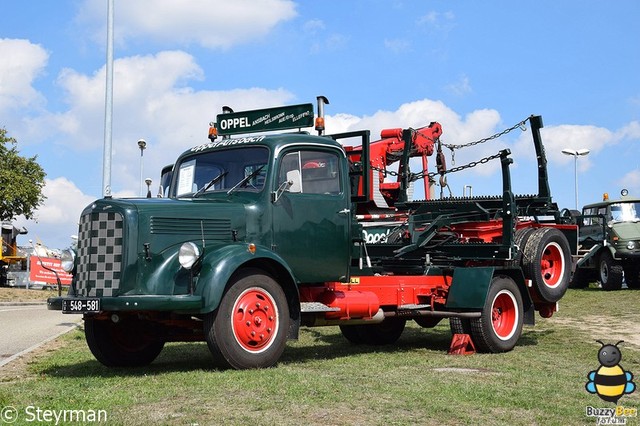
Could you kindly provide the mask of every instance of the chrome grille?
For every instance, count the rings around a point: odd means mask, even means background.
[[[123,218],[121,214],[113,212],[95,212],[81,216],[78,239],[78,258],[76,278],[76,289],[78,294],[84,296],[116,296],[119,288],[122,269],[123,237]]]

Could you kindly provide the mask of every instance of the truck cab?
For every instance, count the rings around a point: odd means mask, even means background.
[[[629,288],[635,289],[640,288],[640,199],[628,195],[627,191],[623,190],[620,199],[611,200],[606,193],[602,202],[585,205],[578,219],[579,229],[579,253],[572,278],[571,287],[580,288],[586,287],[590,281],[599,281],[604,290],[617,290],[621,288],[624,280]]]

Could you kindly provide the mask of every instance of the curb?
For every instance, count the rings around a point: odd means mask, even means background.
[[[0,306],[20,306],[41,305],[45,305],[48,303],[45,301],[31,301],[21,302],[19,301],[13,302],[9,301],[11,302],[0,302]]]

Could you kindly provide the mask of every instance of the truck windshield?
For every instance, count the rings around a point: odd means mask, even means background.
[[[624,203],[616,203],[611,205],[611,217],[614,222],[625,222],[640,221],[638,215],[640,212],[640,203],[636,202],[626,202]]]
[[[213,151],[195,154],[182,160],[176,168],[177,177],[174,182],[174,187],[171,192],[177,197],[192,196],[196,193],[200,194],[212,192],[228,191],[242,181],[247,180],[233,190],[241,191],[245,190],[257,192],[263,188],[266,175],[269,152],[266,147],[246,147],[241,148]]]

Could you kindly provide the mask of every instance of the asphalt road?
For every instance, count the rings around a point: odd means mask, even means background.
[[[65,315],[58,311],[48,311],[45,303],[35,305],[0,305],[0,368],[14,359],[36,348],[46,342],[76,327],[81,321],[82,315]]]

